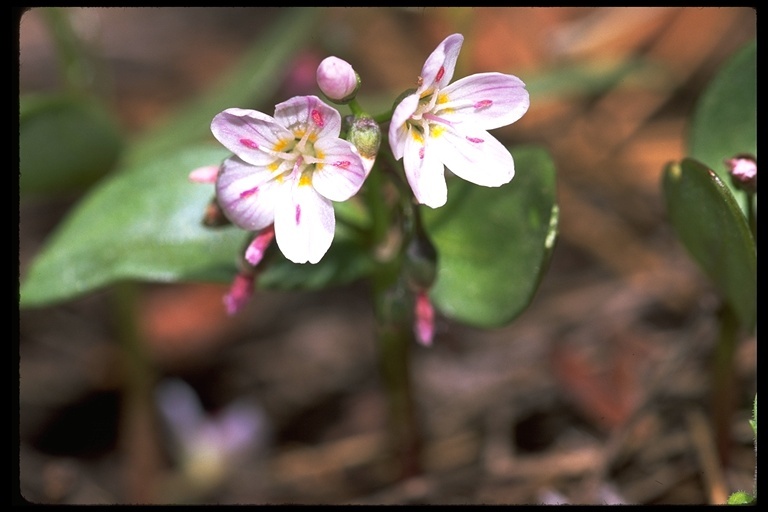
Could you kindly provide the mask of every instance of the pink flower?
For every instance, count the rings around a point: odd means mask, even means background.
[[[461,178],[478,185],[496,187],[509,183],[515,172],[513,158],[507,149],[486,131],[511,124],[521,118],[529,108],[529,95],[523,82],[515,76],[495,72],[474,74],[450,84],[463,40],[462,34],[455,34],[446,38],[427,59],[422,69],[417,90],[403,99],[394,110],[389,130],[389,142],[396,160],[402,158],[407,179],[418,202],[434,208],[444,205],[447,199],[447,187],[444,172],[445,166]]]
[[[340,138],[341,116],[337,111],[314,96],[298,96],[276,105],[274,117],[256,111],[234,108],[223,111],[212,120],[212,134],[235,155],[224,161],[216,182],[216,192],[220,208],[234,224],[246,230],[258,231],[274,223],[275,241],[285,257],[296,263],[317,263],[329,249],[335,233],[335,217],[332,201],[345,201],[359,191],[366,174],[360,155],[351,143]]]

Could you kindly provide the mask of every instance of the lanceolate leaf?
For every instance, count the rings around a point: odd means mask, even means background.
[[[669,218],[683,243],[696,261],[724,295],[746,328],[753,329],[756,318],[756,249],[754,241],[746,221],[729,189],[717,175],[701,163],[692,159],[686,159],[679,163],[670,164],[665,170],[663,177],[663,187]]]
[[[468,324],[480,327],[495,327],[509,323],[526,308],[532,299],[549,261],[557,233],[558,215],[554,164],[545,150],[529,147],[512,151],[515,162],[516,175],[510,183],[498,188],[480,187],[455,178],[449,181],[448,201],[445,207],[434,210],[424,208],[423,212],[426,228],[439,251],[438,276],[431,297],[436,306],[443,314]]]
[[[187,176],[192,169],[204,165],[216,165],[229,154],[225,149],[217,147],[186,150],[137,168],[125,169],[97,185],[83,200],[58,228],[34,262],[21,286],[21,306],[36,306],[69,299],[115,281],[130,279],[158,281],[205,280],[227,280],[233,275],[235,258],[244,242],[243,232],[235,228],[212,229],[204,227],[200,222],[206,205],[213,195],[213,186],[189,183]]]
[[[690,156],[713,169],[734,194],[742,209],[747,208],[744,193],[733,188],[723,161],[738,154],[745,153],[757,156],[757,111],[756,42],[753,41],[731,58],[713,80],[701,98],[694,113],[689,143]]]

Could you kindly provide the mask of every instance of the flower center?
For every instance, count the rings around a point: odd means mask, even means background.
[[[435,88],[434,89],[425,91],[422,95],[416,110],[406,122],[411,127],[415,129],[423,135],[430,132],[430,126],[435,124],[447,126],[453,126],[449,120],[439,116],[441,110],[438,104],[445,103],[445,97],[441,101],[439,89]]]

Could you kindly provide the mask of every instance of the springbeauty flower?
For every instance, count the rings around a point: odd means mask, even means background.
[[[366,176],[362,159],[353,144],[340,138],[341,117],[338,112],[315,96],[297,96],[277,105],[273,117],[254,110],[230,108],[215,116],[211,125],[213,136],[235,155],[223,162],[216,181],[217,200],[223,212],[236,225],[249,231],[258,231],[274,224],[275,241],[285,257],[296,263],[318,263],[332,244],[335,230],[335,217],[332,201],[345,201],[358,192]]]
[[[461,178],[481,186],[496,187],[506,184],[513,178],[515,172],[513,158],[507,149],[486,131],[508,125],[520,119],[529,108],[529,95],[523,82],[516,76],[494,72],[473,74],[450,84],[463,40],[462,34],[453,34],[442,41],[428,58],[423,66],[416,91],[404,97],[394,110],[389,129],[389,141],[393,154],[397,160],[402,158],[406,177],[418,202],[434,208],[444,205],[447,200],[447,187],[445,177],[445,167]]]

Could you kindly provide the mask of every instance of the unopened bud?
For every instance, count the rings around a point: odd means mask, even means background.
[[[756,193],[756,158],[750,155],[745,154],[741,154],[725,160],[725,164],[731,177],[733,185],[737,188],[752,193]]]
[[[252,241],[248,246],[245,253],[245,258],[249,263],[255,267],[260,263],[268,247],[274,238],[274,224],[272,224],[261,231]]]
[[[360,85],[360,78],[350,64],[343,60],[332,56],[324,59],[317,68],[316,77],[319,88],[327,97],[330,100],[337,103],[347,103],[355,97]]]
[[[362,158],[366,173],[370,173],[379,150],[381,141],[381,130],[379,124],[371,117],[364,115],[355,118],[351,121],[347,138],[357,149]]]
[[[247,271],[241,271],[236,275],[230,288],[229,293],[225,295],[223,299],[228,315],[233,316],[245,306],[253,295],[255,287],[255,281],[256,273]]]
[[[418,291],[415,298],[415,332],[419,343],[425,346],[431,346],[434,336],[434,309],[426,290]]]

